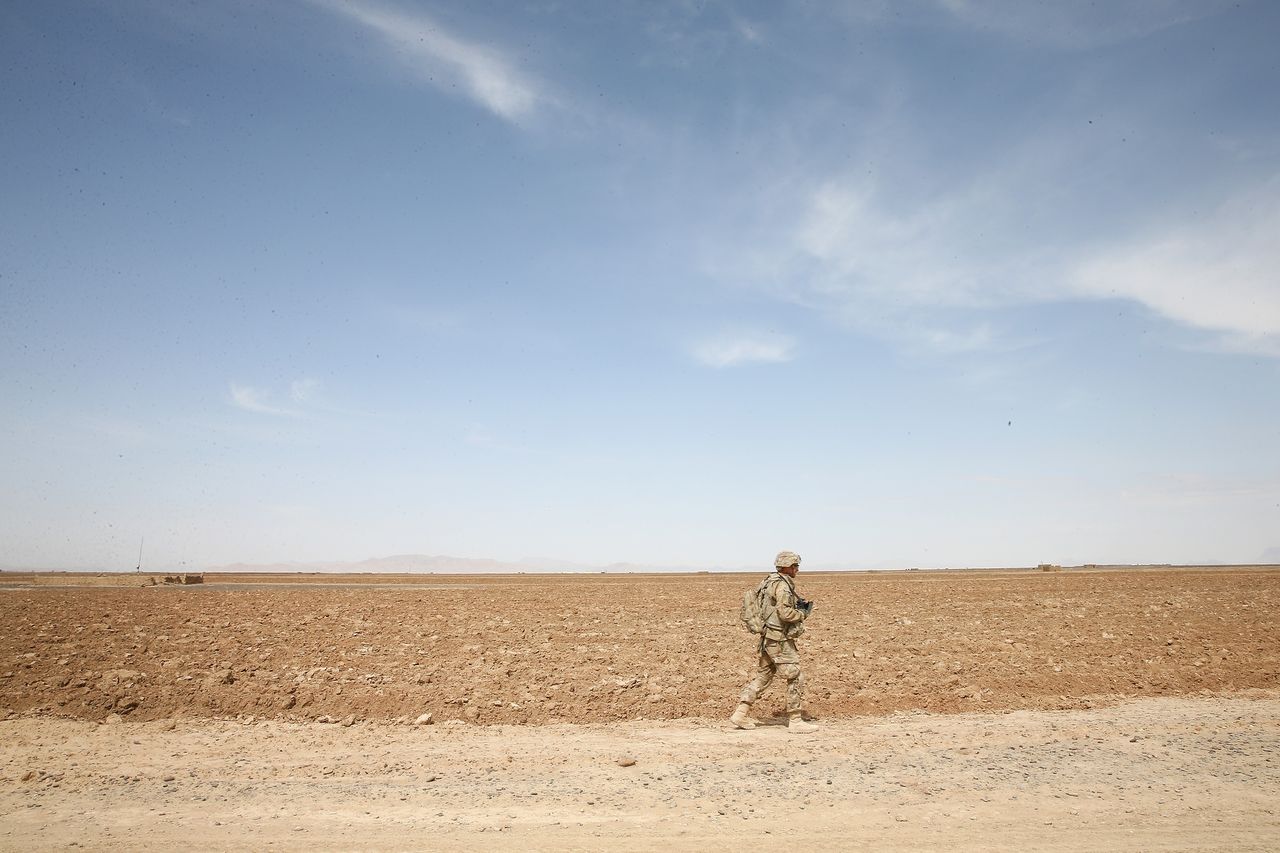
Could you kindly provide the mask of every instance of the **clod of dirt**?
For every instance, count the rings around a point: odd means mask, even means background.
[[[636,759],[628,755],[617,758],[617,763],[619,766],[626,767],[634,766],[636,763]]]
[[[350,727],[355,723],[355,719],[354,715],[349,715],[341,720],[340,725],[344,727]]]
[[[433,716],[430,712],[422,714],[415,719],[413,725],[418,726],[429,725],[433,723]]]
[[[219,685],[232,684],[235,680],[234,674],[228,668],[210,673],[204,680],[205,687],[215,687]]]
[[[113,712],[107,715],[103,722],[105,724],[115,724],[120,722],[124,719],[121,715]]]

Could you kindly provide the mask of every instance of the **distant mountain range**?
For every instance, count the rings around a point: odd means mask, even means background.
[[[207,568],[211,572],[260,573],[429,573],[447,574],[589,572],[625,573],[632,572],[693,572],[703,568],[686,566],[661,566],[630,563],[615,563],[604,565],[592,565],[542,558],[529,558],[513,561],[433,555],[407,554],[373,558],[359,561],[290,562],[263,564],[237,563]],[[751,571],[744,567],[716,567],[715,571]]]

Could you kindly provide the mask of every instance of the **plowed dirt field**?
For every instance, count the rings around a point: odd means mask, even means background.
[[[801,646],[819,733],[793,736],[780,719],[743,732],[725,720],[754,664],[753,641],[737,626],[737,603],[757,576],[213,577],[201,586],[142,588],[139,576],[0,576],[0,850],[404,850],[547,851],[621,849],[685,853],[764,848],[988,851],[1268,851],[1280,848],[1280,571],[1257,568],[1162,571],[965,572],[800,575],[799,587],[818,603]],[[410,724],[428,712],[434,725]]]
[[[208,576],[200,587],[141,586],[138,576],[0,575],[0,715],[46,715],[100,721],[112,713],[138,720],[235,717],[391,721],[430,712],[438,722],[453,719],[482,724],[584,723],[724,716],[754,667],[754,642],[736,623],[741,592],[762,575]],[[1244,569],[1024,572],[800,573],[797,588],[818,603],[801,644],[811,713],[822,720],[918,710],[946,712],[1084,708],[1126,697],[1205,695],[1280,686],[1280,570]],[[766,694],[764,712],[781,705],[779,684]]]

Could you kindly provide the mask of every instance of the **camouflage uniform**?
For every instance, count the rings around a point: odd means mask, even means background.
[[[745,686],[739,698],[740,702],[751,706],[778,673],[787,681],[787,709],[789,714],[800,712],[803,702],[804,680],[800,668],[800,660],[795,639],[803,633],[803,622],[807,614],[798,608],[793,579],[776,571],[768,579],[768,590],[774,605],[767,620],[760,640],[757,672],[753,680]]]

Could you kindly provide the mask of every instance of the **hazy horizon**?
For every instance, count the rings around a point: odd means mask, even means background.
[[[515,561],[500,561],[483,558],[436,555],[394,555],[350,561],[279,562],[271,563],[236,563],[206,566],[155,566],[141,565],[141,574],[176,573],[363,574],[607,574],[748,573],[772,571],[767,561],[757,565],[683,565],[667,566],[620,562],[601,565],[585,565],[543,558],[527,558]],[[1009,565],[964,565],[956,564],[916,565],[888,562],[874,565],[836,564],[804,566],[804,572],[949,571],[1036,569],[1043,564]],[[1214,563],[1182,564],[1160,563],[1133,564],[1106,562],[1075,565],[1053,564],[1065,569],[1089,567],[1112,568],[1185,568],[1247,566],[1280,566],[1280,551],[1262,555],[1263,559],[1241,563]],[[138,571],[138,567],[69,567],[11,566],[0,564],[0,572],[47,572],[128,574]]]

